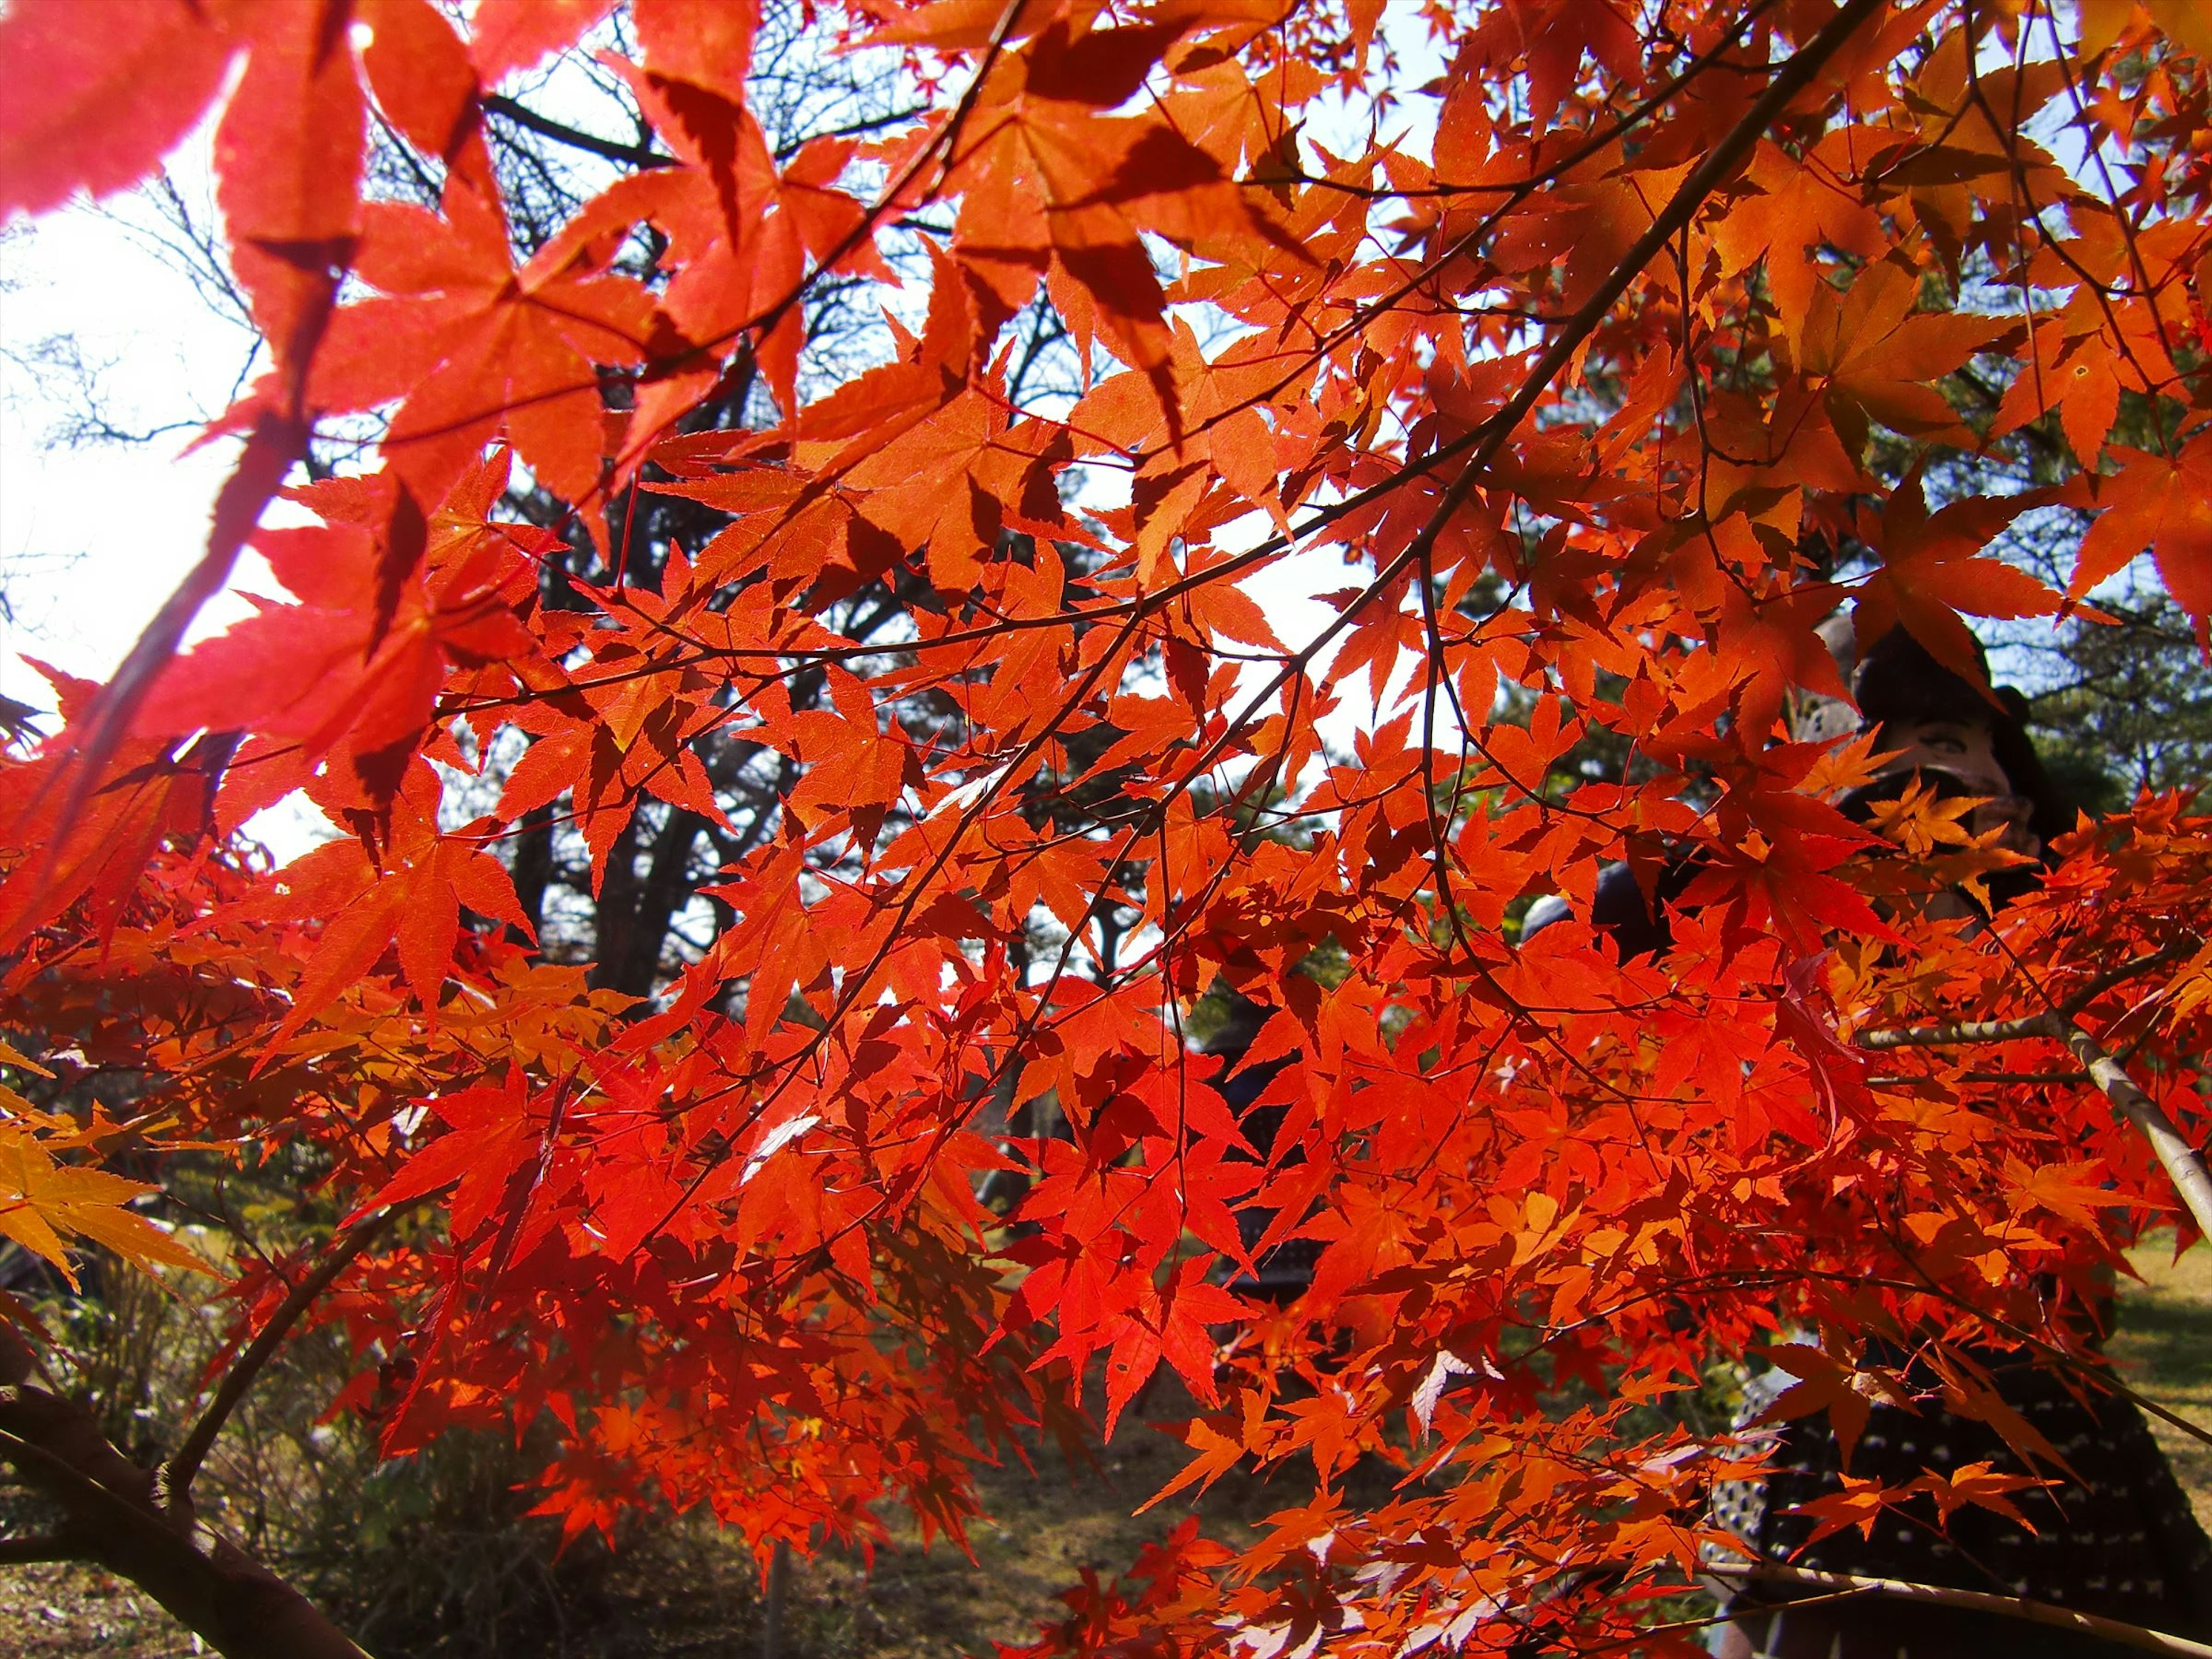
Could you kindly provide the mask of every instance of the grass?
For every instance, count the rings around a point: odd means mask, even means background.
[[[2118,1330],[2109,1350],[2122,1376],[2135,1389],[2191,1421],[2212,1425],[2212,1249],[2201,1244],[2175,1261],[2170,1234],[2153,1239],[2130,1254],[2130,1261],[2144,1282],[2123,1287]],[[2154,1416],[2149,1425],[2191,1498],[2200,1522],[2212,1531],[2212,1447]]]

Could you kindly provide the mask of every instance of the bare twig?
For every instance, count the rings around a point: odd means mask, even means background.
[[[2150,1652],[2212,1659],[2212,1645],[2120,1621],[2024,1597],[1946,1588],[1894,1579],[1823,1571],[1770,1561],[1708,1569],[1711,1576],[1724,1582],[1758,1581],[1798,1584],[1826,1591],[1905,1601],[1927,1606],[1945,1606],[2007,1616],[2094,1637]]]
[[[544,116],[511,97],[495,94],[482,98],[482,107],[488,112],[497,114],[532,132],[577,149],[643,169],[666,167],[675,164],[676,157],[642,145],[607,139]]]
[[[2162,1109],[2141,1089],[2089,1034],[2069,1018],[2057,1034],[2088,1073],[2090,1079],[2147,1138],[2174,1184],[2201,1233],[2212,1238],[2212,1171]]]

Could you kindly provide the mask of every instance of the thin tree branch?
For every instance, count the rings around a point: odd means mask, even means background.
[[[2002,1071],[1973,1072],[1960,1074],[1954,1079],[1961,1083],[1998,1085],[2071,1086],[2091,1081],[2087,1072],[2077,1071]],[[1926,1074],[1898,1073],[1867,1076],[1865,1082],[1869,1088],[1905,1089],[1935,1080]]]
[[[2182,1134],[2168,1115],[2079,1024],[2068,1018],[2057,1034],[2089,1074],[2090,1080],[2146,1136],[2189,1210],[2201,1234],[2212,1238],[2212,1176],[2200,1154]]]
[[[578,149],[642,169],[659,168],[676,165],[676,157],[645,146],[607,139],[545,117],[509,96],[495,94],[481,99],[482,107],[535,133]]]
[[[292,1289],[268,1322],[228,1370],[210,1401],[177,1450],[162,1466],[156,1480],[155,1501],[164,1508],[173,1508],[185,1498],[191,1482],[228,1419],[301,1315],[360,1255],[390,1216],[386,1211],[356,1224],[341,1238],[319,1266]]]
[[[2024,1597],[1952,1589],[1888,1578],[1829,1572],[1768,1561],[1708,1569],[1711,1576],[1727,1583],[1747,1580],[1799,1584],[1826,1591],[1905,1601],[1927,1606],[1945,1606],[2010,1617],[2103,1639],[2150,1652],[2200,1659],[2212,1659],[2212,1645],[2122,1621]]]
[[[64,1532],[0,1539],[0,1565],[18,1565],[80,1561],[85,1558],[87,1547],[82,1535]]]
[[[1856,1046],[1869,1050],[1883,1051],[1912,1048],[1936,1048],[1995,1043],[2057,1036],[2052,1014],[2041,1014],[2014,1019],[1954,1023],[1926,1026],[1886,1029],[1860,1033],[1854,1040]]]
[[[2053,1021],[2071,1022],[2100,997],[2118,986],[2191,953],[2200,941],[2188,939],[2175,941],[2100,975],[2045,1014],[2008,1020],[1958,1023],[1918,1027],[1888,1028],[1860,1033],[1853,1041],[1861,1048],[1879,1051],[1905,1048],[1961,1046],[2021,1040],[2039,1036],[2063,1037]]]

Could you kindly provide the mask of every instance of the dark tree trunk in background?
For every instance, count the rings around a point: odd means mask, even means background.
[[[512,878],[521,909],[535,930],[543,930],[545,893],[554,874],[552,834],[553,808],[550,804],[526,811],[514,837]],[[517,930],[509,929],[518,943],[526,943]]]
[[[641,996],[651,994],[658,976],[666,937],[677,915],[690,900],[693,885],[690,870],[692,851],[707,820],[690,809],[676,807],[653,838],[647,872],[641,879],[632,875],[618,911],[614,908],[614,881],[611,871],[599,906],[603,928],[612,929],[602,936],[600,963],[592,978],[596,985]],[[629,842],[631,863],[635,862],[635,842]]]

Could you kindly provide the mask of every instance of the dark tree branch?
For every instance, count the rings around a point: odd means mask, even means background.
[[[64,1532],[0,1539],[0,1565],[20,1565],[83,1560],[87,1544],[80,1534]]]
[[[482,107],[538,135],[586,152],[643,169],[665,167],[675,164],[675,157],[646,146],[604,138],[545,117],[505,94],[493,94],[482,100]]]
[[[36,1385],[33,1351],[13,1328],[0,1324],[0,1457],[26,1485],[65,1512],[66,1525],[38,1546],[60,1539],[83,1540],[69,1557],[105,1568],[131,1581],[228,1659],[366,1659],[366,1656],[299,1592],[229,1541],[196,1522],[187,1502],[166,1508],[156,1501],[157,1474],[125,1456],[106,1438],[86,1407]],[[56,1559],[17,1553],[2,1559]]]
[[[553,807],[549,804],[530,809],[524,814],[513,841],[514,854],[512,878],[521,909],[542,947],[546,891],[553,878],[554,865],[552,838]],[[509,923],[507,933],[517,944],[531,944],[531,937]]]
[[[175,1454],[163,1464],[157,1480],[156,1499],[165,1507],[173,1509],[185,1502],[189,1487],[226,1421],[303,1313],[362,1253],[388,1217],[380,1213],[356,1224],[339,1239],[315,1270],[295,1285],[265,1325],[230,1367],[210,1401]]]
[[[1778,1563],[1760,1562],[1708,1571],[1726,1583],[1750,1580],[1801,1585],[1817,1589],[1995,1613],[2099,1638],[2150,1652],[2200,1659],[2212,1659],[2212,1645],[2022,1596],[1984,1593],[1868,1576],[1826,1572]]]
[[[662,951],[674,915],[689,899],[693,890],[690,872],[691,849],[708,820],[690,808],[674,807],[654,841],[648,874],[639,887],[634,913],[621,929],[623,951],[603,981],[613,988],[641,997],[650,994],[659,973]]]

